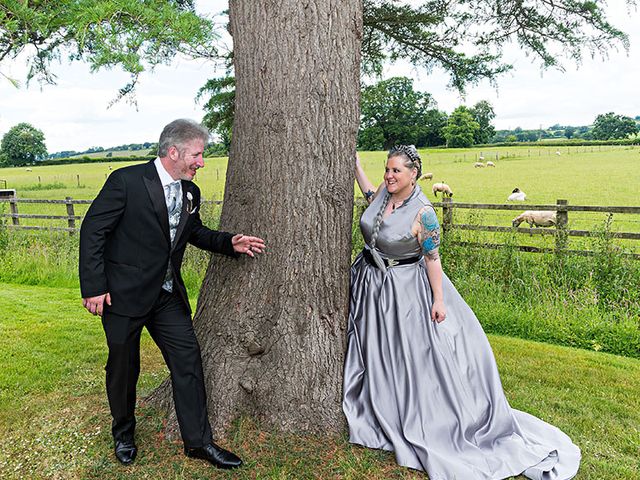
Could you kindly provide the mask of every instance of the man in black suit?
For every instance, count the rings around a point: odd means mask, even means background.
[[[214,444],[206,407],[206,395],[199,347],[191,322],[191,311],[180,269],[187,242],[209,251],[234,256],[246,254],[252,257],[265,249],[261,238],[210,230],[202,224],[199,214],[200,191],[192,181],[198,168],[204,167],[203,152],[210,133],[194,121],[181,119],[167,125],[160,136],[157,160],[120,169],[111,174],[85,216],[81,226],[79,271],[83,305],[92,314],[101,316],[109,350],[106,372],[106,388],[113,421],[112,428],[117,459],[125,465],[133,462],[138,451],[134,442],[136,385],[140,369],[139,341],[142,328],[146,327],[160,349],[171,374],[176,413],[187,456],[204,459],[221,468],[235,468],[243,463],[238,457]]]

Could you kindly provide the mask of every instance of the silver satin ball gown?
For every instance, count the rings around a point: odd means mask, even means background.
[[[443,290],[447,319],[438,325],[429,318],[432,295],[424,261],[391,267],[384,272],[367,262],[361,253],[352,264],[348,347],[345,360],[343,409],[349,424],[350,442],[368,447],[393,451],[399,465],[428,472],[430,480],[502,479],[521,474],[536,480],[563,480],[575,477],[580,463],[580,450],[561,430],[531,415],[511,408],[505,398],[492,350],[478,320],[447,277],[443,274]],[[417,185],[409,199],[382,222],[375,246],[382,257],[400,259],[421,255],[420,246],[410,230],[418,211],[430,203]],[[370,245],[374,220],[386,193],[385,187],[363,214],[360,222],[365,241]]]

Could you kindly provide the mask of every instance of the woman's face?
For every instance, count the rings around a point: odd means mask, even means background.
[[[409,195],[413,188],[413,181],[418,173],[416,169],[410,169],[404,165],[405,159],[401,156],[394,156],[387,160],[384,178],[386,188],[390,194],[395,194],[401,197]]]

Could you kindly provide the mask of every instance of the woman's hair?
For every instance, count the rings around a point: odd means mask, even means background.
[[[391,148],[388,153],[387,159],[400,156],[404,158],[404,166],[410,169],[417,168],[417,179],[421,176],[422,172],[422,168],[421,159],[414,145],[398,145]]]
[[[170,147],[175,146],[182,152],[184,144],[196,139],[202,139],[205,145],[209,142],[209,131],[204,127],[195,121],[188,119],[177,119],[165,126],[160,136],[158,147],[158,156],[163,157],[167,155]]]
[[[376,248],[375,247],[384,211],[390,199],[390,193],[386,192],[380,208],[375,218],[374,223],[372,234],[371,242],[370,246],[372,250]]]

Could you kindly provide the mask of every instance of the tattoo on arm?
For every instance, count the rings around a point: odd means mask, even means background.
[[[419,212],[419,224],[418,239],[423,255],[428,259],[426,260],[434,261],[439,258],[438,249],[440,242],[440,227],[437,217],[433,208],[429,207],[426,207]]]
[[[372,190],[369,190],[365,192],[364,193],[365,198],[368,203],[371,203],[375,194]]]

